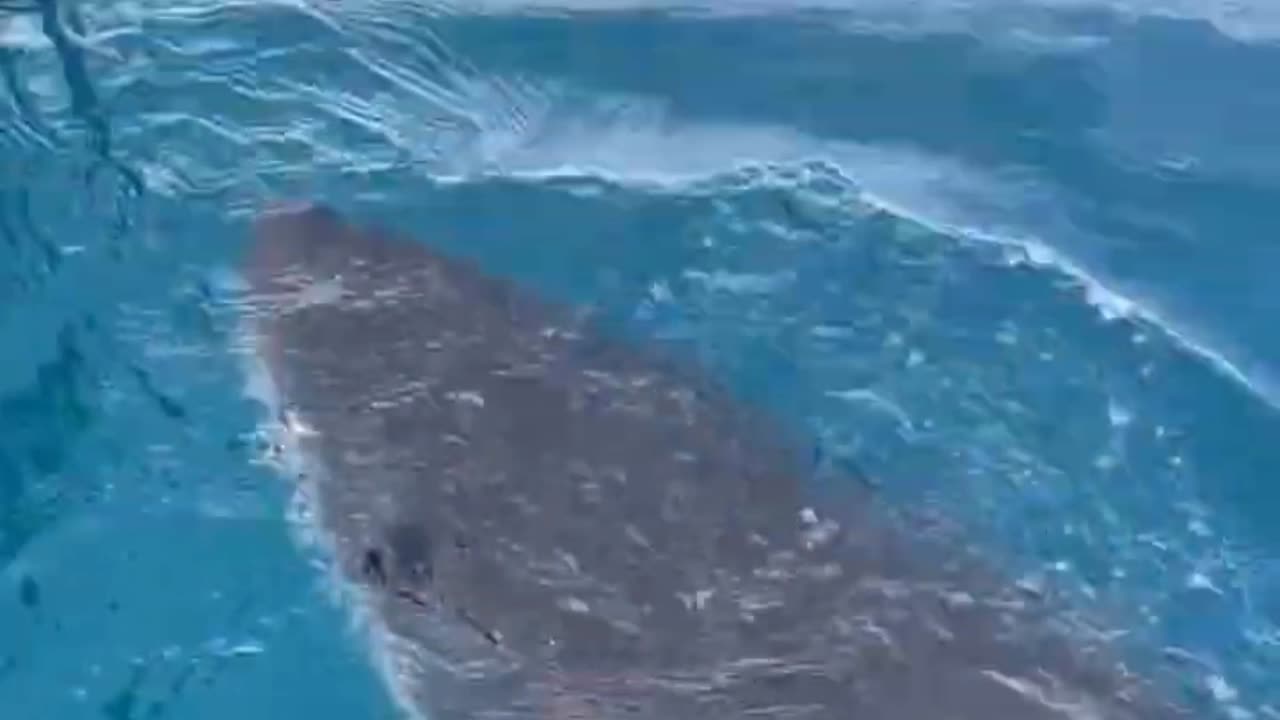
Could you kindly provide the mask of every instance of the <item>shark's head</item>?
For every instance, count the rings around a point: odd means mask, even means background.
[[[359,242],[360,236],[352,231],[335,211],[323,205],[292,205],[274,207],[261,214],[254,225],[253,240],[244,272],[254,292],[269,293],[296,289],[300,286],[331,280],[350,270],[355,249],[352,244]]]
[[[270,207],[259,215],[253,226],[252,239],[242,270],[251,293],[286,305],[327,303],[343,297],[358,298],[367,303],[398,305],[402,300],[387,293],[396,288],[443,308],[446,301],[462,302],[466,299],[438,293],[460,283],[477,283],[478,276],[474,269],[467,268],[422,244],[407,239],[388,229],[356,227],[331,207],[321,204],[295,204]]]

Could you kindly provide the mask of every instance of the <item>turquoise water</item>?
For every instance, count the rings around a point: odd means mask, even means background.
[[[1170,667],[1205,717],[1280,718],[1280,489],[1280,334],[1274,333],[1280,241],[1280,14],[1268,4],[1057,0],[981,4],[735,0],[720,2],[478,0],[474,2],[89,2],[0,0],[0,682],[2,717],[23,720],[182,718],[394,718],[394,710],[324,578],[290,536],[287,486],[261,463],[260,409],[242,395],[231,276],[253,209],[272,198],[314,197],[466,255],[555,296],[599,307],[640,334],[669,340],[698,356],[742,393],[820,440],[827,455],[858,464],[895,503],[942,507],[1024,583],[1050,589],[1121,627],[1135,664]]]

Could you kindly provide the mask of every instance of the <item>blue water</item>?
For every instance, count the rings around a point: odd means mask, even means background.
[[[253,210],[272,198],[322,198],[360,218],[389,224],[562,298],[598,307],[639,334],[672,342],[820,443],[825,454],[860,466],[894,503],[943,508],[1016,577],[1118,627],[1135,666],[1171,671],[1204,717],[1280,718],[1280,398],[1280,289],[1280,8],[1265,1],[1001,0],[974,7],[944,2],[546,0],[275,2],[0,0],[0,682],[0,714],[12,719],[395,718],[394,710],[325,578],[291,537],[285,484],[261,463],[260,409],[241,394],[231,276]]]

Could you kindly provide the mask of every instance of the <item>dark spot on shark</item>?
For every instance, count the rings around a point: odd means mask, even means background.
[[[459,618],[479,633],[491,644],[496,646],[501,644],[501,635],[496,631],[485,627],[472,615],[468,611],[463,608],[459,608],[456,613]]]
[[[402,588],[396,591],[397,596],[421,608],[427,609],[432,606],[427,599],[414,591]]]
[[[37,581],[31,575],[24,575],[19,584],[19,599],[22,605],[27,608],[33,610],[39,606],[41,601],[41,589]]]
[[[365,551],[362,563],[362,574],[380,586],[386,586],[388,581],[387,573],[383,559],[382,552],[375,548],[370,548]]]

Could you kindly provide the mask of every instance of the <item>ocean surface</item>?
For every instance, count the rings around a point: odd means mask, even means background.
[[[857,464],[894,504],[935,507],[959,522],[1016,581],[1108,621],[1135,666],[1167,672],[1204,718],[1280,719],[1280,285],[1280,5],[1268,0],[791,0],[271,0],[0,0],[0,715],[7,720],[393,719],[397,713],[324,573],[296,541],[287,483],[263,461],[262,408],[243,394],[234,273],[254,210],[275,199],[317,199],[464,256],[553,297],[595,307],[638,334],[683,348],[742,394],[814,438],[829,457]]]

